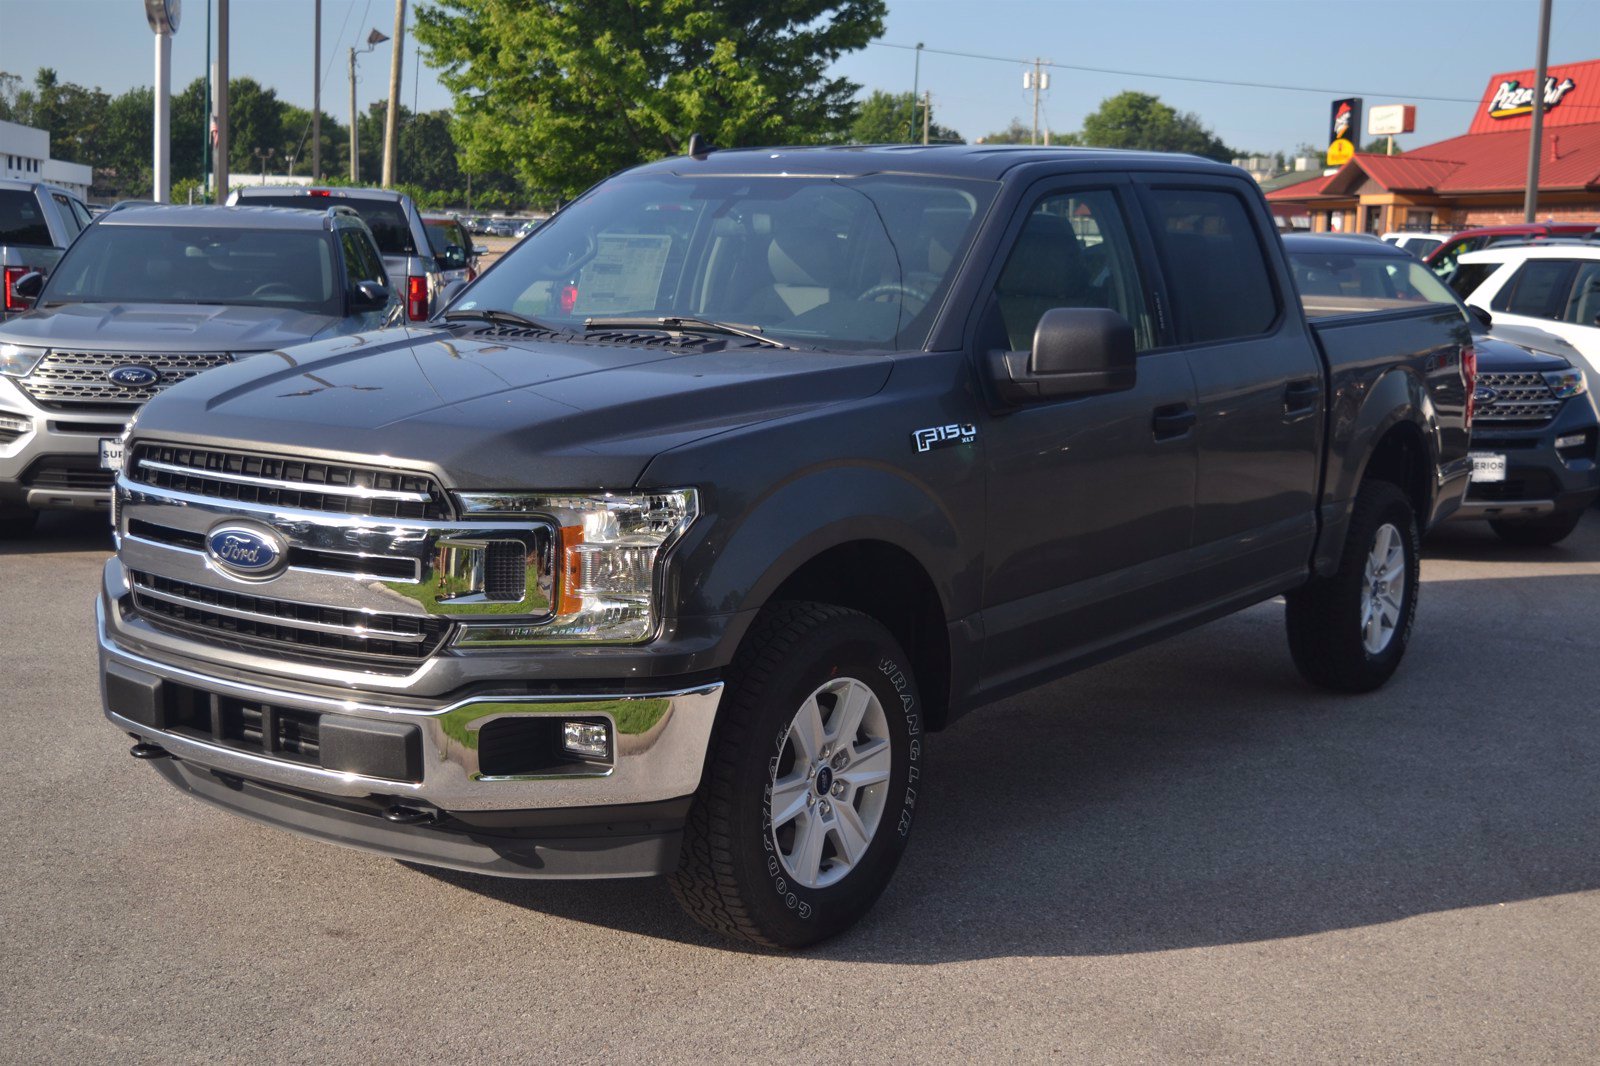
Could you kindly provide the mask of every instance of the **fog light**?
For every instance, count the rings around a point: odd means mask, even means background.
[[[1586,433],[1579,433],[1557,437],[1555,441],[1555,446],[1557,450],[1578,447],[1584,444],[1586,440]]]
[[[31,431],[33,427],[31,420],[23,417],[16,417],[8,415],[0,415],[0,430],[21,434]]]
[[[609,728],[605,723],[574,721],[565,721],[562,725],[562,746],[564,751],[581,757],[604,760],[610,755]]]

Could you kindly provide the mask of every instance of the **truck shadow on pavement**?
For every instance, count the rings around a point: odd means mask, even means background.
[[[34,530],[26,536],[13,539],[0,539],[0,556],[48,554],[81,551],[99,551],[109,554],[114,550],[108,513],[104,511],[60,511],[42,513]]]
[[[1409,659],[1386,689],[1364,697],[1331,696],[1304,685],[1289,662],[1277,604],[1265,604],[1155,647],[972,714],[930,740],[921,822],[894,882],[861,926],[809,952],[836,961],[935,963],[1004,956],[1112,955],[1279,939],[1600,887],[1600,718],[1594,712],[1600,669],[1591,638],[1600,606],[1600,574],[1427,581]],[[655,938],[729,947],[679,914],[663,884],[518,882],[431,870],[430,875],[517,906]],[[1493,620],[1476,611],[1491,588],[1497,602]],[[1567,556],[1600,557],[1590,537]]]

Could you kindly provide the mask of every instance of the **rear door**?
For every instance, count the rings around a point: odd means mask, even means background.
[[[981,366],[992,349],[1028,350],[1043,311],[1058,307],[1105,307],[1119,312],[1133,325],[1139,355],[1135,388],[1124,392],[1041,403],[1003,411],[982,423],[988,490],[984,625],[986,687],[1003,688],[1149,628],[1179,610],[1173,595],[1182,584],[1195,494],[1194,390],[1185,353],[1165,345],[1153,294],[1157,276],[1127,178],[1096,175],[1093,179],[1057,180],[1034,186],[1010,224],[1006,248],[991,269],[973,343]]]
[[[1489,306],[1497,325],[1518,325],[1531,327],[1556,335],[1572,344],[1586,358],[1591,381],[1600,370],[1600,261],[1559,258],[1529,258],[1522,262],[1490,299]]]
[[[1281,586],[1285,577],[1306,570],[1315,538],[1324,388],[1322,363],[1292,293],[1284,290],[1285,272],[1257,191],[1227,179],[1165,174],[1138,182],[1171,299],[1178,341],[1185,349],[1197,392],[1196,442],[1198,457],[1193,539],[1194,595],[1200,603],[1220,602],[1261,584]]]

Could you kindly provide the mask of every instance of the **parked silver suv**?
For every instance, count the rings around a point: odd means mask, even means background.
[[[393,285],[403,297],[406,318],[411,321],[425,321],[439,308],[440,295],[448,281],[446,273],[460,269],[434,253],[423,218],[411,198],[400,191],[372,188],[333,188],[282,186],[262,186],[241,189],[233,193],[229,204],[267,206],[322,210],[333,203],[353,208],[371,229]]]
[[[400,299],[389,286],[372,234],[355,212],[338,206],[318,215],[275,208],[139,205],[111,211],[82,233],[47,280],[33,272],[11,286],[35,308],[0,325],[0,536],[30,530],[41,508],[107,507],[124,431],[139,406],[155,394],[208,368],[307,341],[376,328],[400,317]]]

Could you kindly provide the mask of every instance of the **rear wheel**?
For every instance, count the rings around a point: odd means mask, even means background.
[[[1286,618],[1290,650],[1297,668],[1310,682],[1340,692],[1365,692],[1379,687],[1393,674],[1405,652],[1414,620],[1419,586],[1419,535],[1416,517],[1409,500],[1399,488],[1385,481],[1368,481],[1357,494],[1338,570],[1330,576],[1317,578],[1287,596]]]
[[[918,695],[903,652],[887,629],[866,615],[829,605],[787,602],[762,612],[728,674],[729,687],[711,752],[706,779],[690,811],[679,868],[670,879],[676,898],[695,919],[718,932],[765,947],[800,948],[836,934],[860,919],[887,885],[908,839],[920,782],[921,728]]]
[[[1554,545],[1569,536],[1581,522],[1584,513],[1582,509],[1559,511],[1543,517],[1531,519],[1502,519],[1490,521],[1491,529],[1503,540],[1510,544],[1541,547]]]

